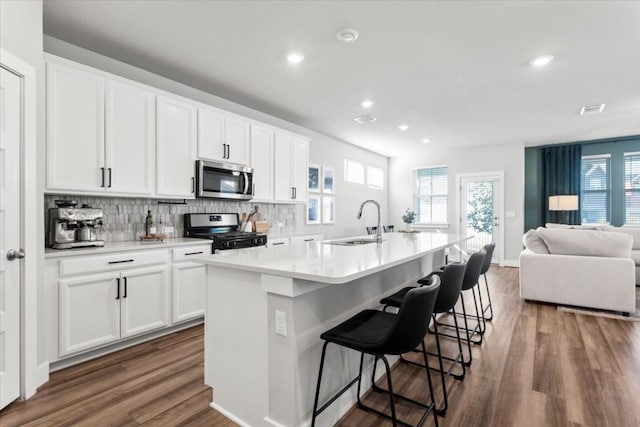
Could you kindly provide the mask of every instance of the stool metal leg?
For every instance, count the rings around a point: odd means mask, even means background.
[[[494,315],[490,293],[490,290],[488,284],[486,273],[484,274],[483,274],[487,293],[488,303],[487,307],[483,308],[483,315],[488,309],[490,313],[488,317],[484,316],[486,320],[490,321],[492,320]]]
[[[318,416],[318,411],[317,411],[321,381],[322,374],[326,351],[327,346],[329,342],[325,341],[322,351],[319,371],[317,384],[315,396],[314,403],[312,418],[311,427],[315,427],[315,422],[317,414]]]
[[[435,337],[438,361],[442,387],[443,397],[443,407],[435,410],[438,415],[445,416],[448,408],[448,401],[446,383],[446,377],[442,360],[442,354],[440,344],[439,335],[437,327],[437,322],[434,322]]]
[[[422,349],[425,367],[429,390],[431,398],[431,405],[429,406],[433,408],[434,425],[437,427],[439,426],[437,414],[435,407],[435,397],[432,383],[429,370],[430,370],[427,356],[426,347],[423,339],[422,344]],[[421,425],[424,421],[424,416],[423,419],[419,425]]]

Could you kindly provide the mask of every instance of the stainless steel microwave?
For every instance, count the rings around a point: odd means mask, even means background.
[[[249,200],[253,198],[253,169],[247,166],[237,165],[226,163],[213,162],[198,160],[196,164],[197,197],[242,200]]]

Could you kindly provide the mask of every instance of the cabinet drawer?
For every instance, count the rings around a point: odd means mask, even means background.
[[[289,244],[289,238],[287,237],[284,237],[280,238],[268,238],[267,245],[268,246],[288,246]]]
[[[292,236],[291,239],[291,243],[293,244],[303,242],[322,241],[324,237],[322,234],[316,234],[314,235]]]
[[[173,256],[173,262],[184,261],[195,257],[202,256],[210,255],[212,252],[212,244],[207,244],[205,245],[192,246],[184,248],[177,248],[172,250]]]
[[[136,252],[122,252],[99,256],[81,257],[60,261],[60,276],[67,276],[97,272],[127,269],[137,267],[167,263],[169,262],[167,250],[156,250],[158,251]]]

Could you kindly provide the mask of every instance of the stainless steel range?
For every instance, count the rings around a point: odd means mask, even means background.
[[[213,241],[213,252],[222,250],[246,248],[260,246],[265,246],[267,242],[267,235],[262,233],[246,232],[240,232],[239,214],[219,213],[205,214],[184,214],[185,234],[186,237],[208,239]]]

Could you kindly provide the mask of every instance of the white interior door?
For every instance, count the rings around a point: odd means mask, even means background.
[[[0,67],[0,410],[19,397],[20,393],[20,315],[21,259],[24,255],[21,249],[21,181],[21,122],[22,118],[21,97],[21,78]]]
[[[459,229],[461,234],[474,235],[472,239],[463,242],[462,249],[467,252],[473,252],[481,250],[487,243],[496,242],[496,247],[493,256],[492,262],[498,263],[501,259],[500,253],[502,249],[500,244],[501,240],[502,216],[501,210],[502,188],[502,177],[498,174],[461,176],[459,189],[460,193],[460,225]]]

